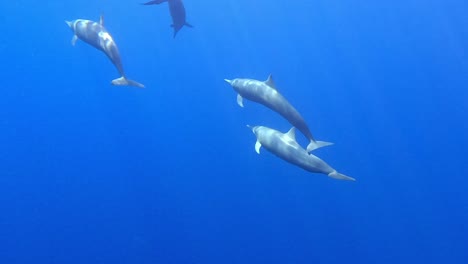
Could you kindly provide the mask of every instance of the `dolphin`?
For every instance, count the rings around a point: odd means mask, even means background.
[[[284,134],[276,130],[263,126],[256,126],[252,127],[248,126],[256,136],[257,140],[255,145],[255,149],[258,154],[260,154],[260,149],[262,146],[275,155],[284,160],[312,173],[320,173],[325,174],[332,178],[342,180],[355,181],[354,178],[339,173],[324,161],[312,154],[310,154],[297,143],[295,136],[295,127],[292,127],[288,132]]]
[[[142,4],[145,5],[149,5],[160,4],[164,2],[168,2],[169,8],[173,23],[171,26],[174,29],[173,38],[175,38],[179,30],[184,26],[190,27],[193,28],[193,26],[186,21],[186,13],[184,5],[182,1],[183,0],[155,0]]]
[[[333,144],[333,143],[321,141],[316,141],[312,135],[305,121],[298,111],[278,92],[275,85],[271,73],[265,82],[251,79],[240,79],[240,78],[231,80],[225,79],[225,81],[229,83],[238,94],[237,97],[237,103],[243,108],[243,98],[259,103],[273,110],[282,116],[291,124],[300,130],[310,142],[307,147],[307,151],[310,152],[315,149]]]
[[[103,17],[102,15],[99,23],[89,20],[79,19],[71,21],[65,21],[67,25],[71,28],[74,34],[71,41],[73,46],[75,45],[77,40],[80,39],[92,46],[105,53],[117,69],[121,77],[111,81],[113,85],[122,86],[133,86],[141,88],[144,88],[144,85],[135,81],[128,79],[125,74],[117,46],[109,32],[105,29]]]

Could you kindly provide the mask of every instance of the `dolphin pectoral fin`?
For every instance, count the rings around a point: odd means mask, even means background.
[[[241,95],[239,93],[237,96],[237,102],[240,107],[244,107],[243,103],[243,99]]]
[[[192,25],[187,22],[186,21],[184,25],[188,27],[193,28],[193,25]]]
[[[330,173],[329,172],[328,176],[335,179],[342,180],[353,181],[357,181],[354,178],[347,176],[343,174],[336,172],[338,171],[334,171]]]
[[[327,146],[333,145],[334,143],[322,141],[319,141],[311,140],[307,147],[307,152],[310,152],[316,149]]]
[[[255,146],[255,149],[258,155],[259,153],[260,155],[260,149],[262,145],[261,144],[257,139]]]
[[[73,35],[72,39],[71,40],[72,47],[73,45],[74,47],[78,39],[78,36],[77,35]]]
[[[270,87],[276,90],[277,90],[276,86],[273,80],[272,74],[271,73],[268,77],[268,78],[264,83]]]
[[[144,88],[145,86],[142,84],[132,80],[126,78],[122,76],[122,77],[112,80],[112,84],[118,86],[132,86],[140,88]]]
[[[142,4],[143,5],[149,5],[160,4],[169,0],[152,0],[154,1],[150,1]]]

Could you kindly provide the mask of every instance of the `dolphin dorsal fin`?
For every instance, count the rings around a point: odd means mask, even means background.
[[[100,18],[100,25],[103,26],[104,26],[104,17],[101,13]]]
[[[264,83],[270,87],[276,90],[277,90],[276,86],[273,80],[272,74],[271,73],[268,77],[268,78]]]
[[[292,127],[286,134],[286,136],[293,140],[294,141],[296,141],[296,137],[295,132],[296,128],[294,127]]]

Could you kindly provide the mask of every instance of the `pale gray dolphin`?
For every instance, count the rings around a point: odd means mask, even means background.
[[[65,21],[74,33],[72,40],[72,45],[74,46],[77,40],[80,39],[101,51],[105,53],[117,69],[121,77],[111,81],[113,85],[124,86],[133,86],[141,88],[144,88],[144,85],[135,81],[128,79],[125,75],[120,56],[117,46],[109,32],[105,29],[102,15],[99,23],[89,20],[79,19],[72,21]]]
[[[243,108],[243,98],[259,103],[269,108],[278,113],[305,135],[310,142],[307,147],[307,151],[309,152],[315,149],[333,144],[333,143],[321,141],[316,141],[312,135],[308,126],[303,118],[297,110],[277,91],[271,75],[268,78],[265,82],[251,79],[240,79],[240,78],[232,80],[225,79],[234,89],[238,93],[237,98],[237,103]]]
[[[260,149],[262,146],[273,154],[284,160],[297,166],[309,172],[325,174],[334,179],[354,181],[356,180],[353,178],[339,173],[324,161],[312,154],[310,154],[297,143],[295,136],[295,127],[292,127],[288,132],[284,134],[276,130],[263,126],[256,126],[252,127],[248,126],[256,136],[257,140],[255,145],[255,149],[258,154],[260,154]]]

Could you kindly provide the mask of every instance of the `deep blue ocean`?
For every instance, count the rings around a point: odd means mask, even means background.
[[[406,0],[384,1],[354,0],[299,0],[295,1],[259,0],[184,0],[188,21],[194,28],[183,27],[174,38],[167,4],[144,6],[138,1],[123,0],[43,1],[0,1],[0,264],[215,264],[276,263],[280,264],[377,263],[468,263],[468,2],[461,0]],[[341,181],[305,171],[282,160],[265,150],[258,155],[254,148],[256,137],[245,125],[263,125],[285,132],[292,126],[282,117],[257,103],[244,100],[244,109],[236,104],[236,92],[223,79],[246,78],[265,80],[273,74],[278,89],[303,115],[316,138],[336,143],[313,152],[342,173],[356,178],[356,182]],[[119,49],[128,77],[146,84],[146,89],[111,86],[111,80],[120,77],[114,66],[104,54],[80,40],[72,47],[73,32],[63,21],[81,18],[98,21],[101,14]],[[302,147],[308,143],[299,132],[297,138]]]

